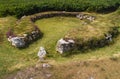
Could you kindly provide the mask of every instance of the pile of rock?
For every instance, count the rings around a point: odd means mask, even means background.
[[[60,53],[61,54],[65,52],[67,52],[73,49],[74,49],[75,45],[75,41],[71,39],[65,39],[61,38],[63,39],[58,40],[56,47],[56,51]]]
[[[91,16],[86,14],[79,14],[75,16],[81,20],[84,20],[85,19],[90,21],[91,22],[95,20],[95,16]]]

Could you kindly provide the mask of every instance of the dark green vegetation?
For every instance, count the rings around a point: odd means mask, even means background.
[[[16,17],[20,17],[24,15],[27,15],[39,12],[46,11],[55,10],[59,11],[57,10],[62,11],[92,11],[105,13],[107,12],[116,10],[120,5],[120,1],[118,0],[83,0],[85,1],[81,0],[0,0],[0,16],[13,15],[18,16]]]

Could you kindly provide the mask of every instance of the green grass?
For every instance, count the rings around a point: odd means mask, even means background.
[[[103,48],[98,48],[95,50],[90,50],[84,53],[80,51],[75,51],[79,53],[73,55],[69,57],[63,57],[59,55],[60,54],[55,51],[55,47],[57,40],[58,40],[66,34],[67,34],[70,29],[74,28],[81,27],[83,22],[80,20],[76,18],[70,17],[52,17],[54,18],[49,18],[37,20],[35,23],[40,29],[44,34],[42,38],[35,42],[31,44],[28,48],[24,49],[17,49],[11,46],[10,44],[4,36],[3,42],[1,43],[0,44],[0,77],[4,75],[6,75],[15,71],[31,65],[33,65],[38,61],[37,54],[38,51],[40,46],[44,46],[48,53],[48,60],[51,59],[57,61],[56,63],[64,63],[65,61],[78,60],[83,60],[96,57],[97,58],[109,56],[111,56],[115,53],[119,53],[120,49],[120,37],[116,38],[116,40],[114,44],[109,46],[107,46]],[[14,30],[19,30],[15,27],[16,21],[17,19],[13,17],[7,17],[3,18],[0,18],[0,31],[5,35],[6,32],[9,27],[13,27],[17,29]],[[108,25],[106,27],[112,26],[114,24],[110,22],[112,21],[109,16],[119,17],[118,16],[118,15],[115,11],[115,13],[100,15],[102,14],[92,14],[98,16],[98,18],[96,18],[100,21],[96,22],[94,22],[92,23],[97,25],[96,28],[100,23],[100,26],[104,26],[104,24],[103,22]],[[114,22],[120,20],[119,18],[115,19],[114,18]],[[117,22],[116,25],[120,25],[120,23]],[[18,28],[26,29],[27,28],[22,28],[22,26]],[[102,22],[102,25],[101,23]]]
[[[73,28],[80,27],[81,27],[80,24],[81,26],[81,21],[79,19],[70,17],[53,17],[55,18],[43,19],[39,20],[35,23],[40,27],[41,30],[44,34],[43,38],[40,40],[40,44],[38,45],[43,46],[48,49],[46,50],[51,54],[56,54],[55,50],[55,46],[57,42],[60,38],[64,37],[65,33],[66,35],[68,31]]]

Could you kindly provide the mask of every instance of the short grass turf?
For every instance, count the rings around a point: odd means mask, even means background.
[[[13,47],[10,44],[5,37],[5,36],[2,37],[4,37],[2,42],[0,44],[0,77],[6,74],[8,74],[12,72],[23,68],[28,66],[33,65],[38,61],[37,53],[39,49],[40,45],[41,46],[45,47],[48,53],[49,60],[51,58],[56,61],[61,63],[65,61],[76,60],[76,59],[81,60],[89,59],[90,58],[95,57],[99,58],[100,57],[111,56],[115,53],[119,53],[120,51],[120,41],[119,43],[120,37],[116,38],[116,40],[115,44],[94,50],[87,51],[86,53],[83,53],[79,51],[75,51],[79,53],[74,55],[73,55],[69,57],[62,57],[55,51],[55,47],[57,40],[58,40],[66,34],[68,30],[69,30],[76,27],[80,27],[82,23],[79,19],[70,17],[55,17],[51,18],[43,19],[36,21],[36,23],[41,30],[44,34],[42,38],[35,42],[31,44],[28,48],[20,50]],[[3,35],[5,35],[6,31],[7,31],[8,27],[14,27],[17,19],[13,17],[7,17],[3,18],[0,18],[0,30],[2,34]],[[106,14],[102,15],[97,14],[98,18],[99,19],[103,22],[104,21],[109,23],[108,26],[108,27],[112,25],[111,22],[112,20],[112,16],[116,17],[120,17],[118,14],[114,13],[110,14]],[[114,19],[115,23],[117,21],[116,25],[120,25],[120,23],[118,22],[120,19],[118,18],[116,19]],[[102,22],[96,22],[96,24],[100,24]],[[109,17],[110,15],[111,17]],[[23,29],[25,29],[24,27]]]

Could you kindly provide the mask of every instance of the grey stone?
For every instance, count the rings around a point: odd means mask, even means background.
[[[20,47],[24,47],[25,45],[25,41],[22,39],[25,37],[14,37],[10,39],[11,42],[13,46],[20,48]]]
[[[13,79],[18,79],[16,77]]]
[[[58,41],[56,47],[56,51],[58,51],[61,55],[63,52],[67,52],[73,49],[74,47],[75,41],[71,39],[65,40],[63,38],[59,40]]]
[[[25,15],[20,18],[23,19],[27,16]]]
[[[111,42],[112,40],[112,35],[110,34],[105,34],[105,39]]]
[[[47,68],[52,67],[47,63],[43,63],[42,67],[45,68]]]
[[[94,79],[92,76],[88,79]]]
[[[91,22],[95,20],[95,17],[94,16],[90,16],[86,18],[87,20],[91,21]]]
[[[38,52],[38,58],[39,56],[40,60],[44,60],[44,58],[46,55],[46,49],[45,51],[44,47],[40,47],[39,51]]]
[[[52,76],[52,74],[46,74],[46,78],[47,76],[48,78]]]
[[[95,20],[95,16],[91,16],[86,14],[79,14],[75,16],[81,20],[86,19],[90,21],[91,22]]]
[[[83,17],[84,15],[83,14],[79,14],[75,16],[81,20],[85,18]]]

